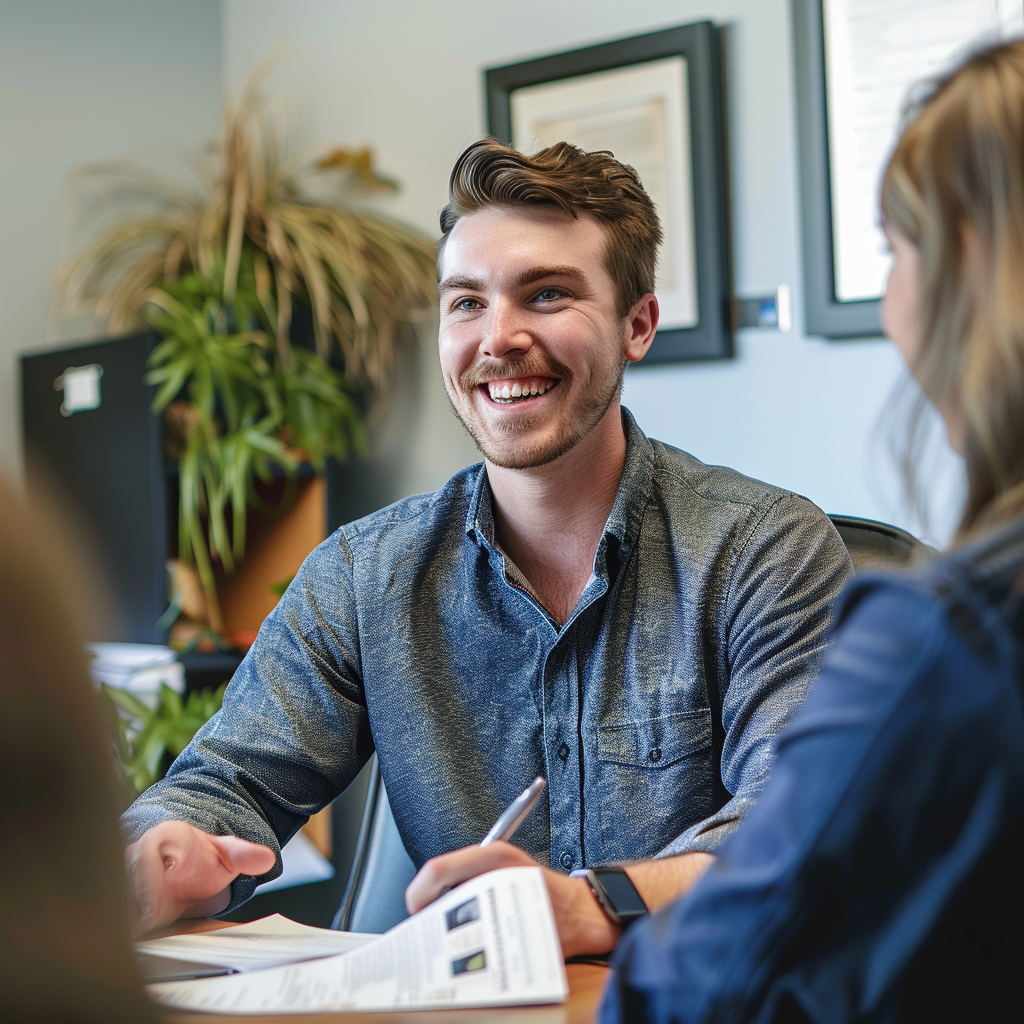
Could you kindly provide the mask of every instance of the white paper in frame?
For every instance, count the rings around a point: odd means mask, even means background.
[[[675,56],[512,90],[510,99],[512,137],[517,148],[528,154],[562,140],[588,151],[607,150],[637,171],[660,216],[665,237],[660,256],[656,287],[663,328],[689,328],[698,323],[688,85],[686,59]]]
[[[884,237],[878,225],[877,203],[880,177],[898,134],[900,110],[910,86],[943,71],[974,47],[1024,32],[1024,2],[1018,0],[823,0],[823,16],[835,296],[839,303],[878,299],[884,289],[890,262]]]

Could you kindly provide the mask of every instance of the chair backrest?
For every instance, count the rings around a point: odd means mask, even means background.
[[[935,550],[906,531],[894,526],[872,520],[842,515],[830,515],[829,517],[847,548],[856,573],[866,569],[898,569],[911,568],[935,555]]]
[[[405,890],[417,871],[406,851],[392,814],[375,754],[370,769],[371,773],[353,863],[344,897],[332,925],[336,929],[355,932],[382,933],[408,917],[404,900]]]

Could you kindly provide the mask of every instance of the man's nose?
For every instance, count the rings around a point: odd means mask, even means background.
[[[482,340],[481,349],[482,354],[497,359],[505,358],[510,354],[521,354],[529,350],[533,344],[533,337],[527,329],[523,318],[515,303],[500,299],[490,305],[485,335]]]

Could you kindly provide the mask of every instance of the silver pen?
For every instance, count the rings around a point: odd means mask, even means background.
[[[488,846],[498,840],[508,841],[521,823],[532,809],[546,786],[546,781],[538,776],[522,794],[513,801],[497,820],[480,844],[480,848]],[[451,890],[451,886],[444,886],[434,899],[439,898]]]
[[[481,847],[485,847],[498,840],[508,841],[536,803],[546,786],[545,780],[538,775],[530,785],[500,816],[480,844]]]

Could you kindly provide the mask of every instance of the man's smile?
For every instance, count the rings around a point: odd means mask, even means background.
[[[559,378],[537,376],[497,379],[479,385],[480,389],[485,391],[490,400],[498,404],[510,404],[519,403],[543,395],[558,385]]]

